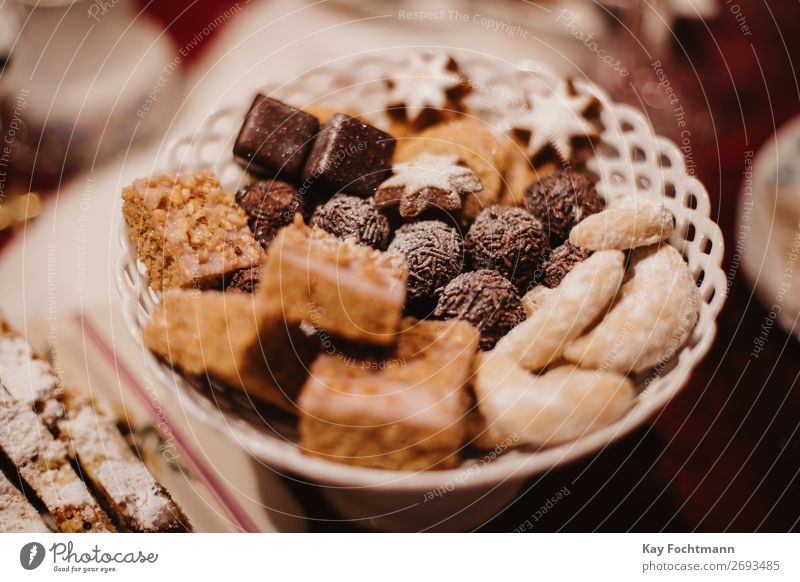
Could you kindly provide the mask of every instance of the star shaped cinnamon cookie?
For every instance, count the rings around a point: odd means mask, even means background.
[[[417,216],[428,208],[434,207],[449,211],[460,209],[463,196],[481,191],[483,187],[481,180],[470,168],[462,164],[456,156],[442,156],[423,153],[412,161],[394,166],[395,175],[382,183],[375,194],[376,205],[380,207],[399,205],[400,216],[407,218]]]

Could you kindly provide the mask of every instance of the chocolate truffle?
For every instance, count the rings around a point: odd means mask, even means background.
[[[537,270],[549,247],[548,236],[541,222],[524,209],[495,205],[483,210],[475,220],[465,239],[465,249],[471,269],[493,269],[512,282],[524,293],[536,277]]]
[[[239,291],[249,293],[253,293],[261,279],[261,267],[251,267],[253,268],[243,269],[235,273],[225,287],[225,291]]]
[[[532,183],[525,192],[525,208],[533,215],[541,220],[548,232],[551,244],[557,245],[566,240],[573,226],[588,216],[604,209],[606,204],[603,198],[596,190],[593,183],[583,175],[569,170],[565,170],[545,177]]]
[[[507,334],[511,329],[525,319],[525,311],[516,287],[496,271],[484,269],[461,274],[450,282],[441,293],[434,316],[441,319],[463,319],[474,325],[481,333],[480,347],[484,350],[492,349],[500,338]]]
[[[388,219],[376,207],[372,198],[365,199],[353,196],[338,194],[316,209],[310,223],[341,239],[353,238],[358,242],[384,251],[389,243],[390,227]]]
[[[309,155],[303,173],[303,183],[300,188],[304,196],[309,192],[325,192],[329,195],[341,191],[363,197],[372,196],[379,185],[391,175],[391,162],[395,147],[395,141],[392,136],[358,119],[338,113],[322,126]]]
[[[577,264],[585,260],[589,256],[589,252],[582,249],[566,241],[565,243],[552,250],[549,256],[543,261],[541,269],[542,275],[542,281],[544,285],[550,288],[554,288],[558,286],[567,273]]]
[[[442,288],[461,272],[463,261],[463,244],[458,232],[441,221],[432,220],[406,224],[399,228],[388,250],[400,253],[405,256],[409,271],[407,282],[407,302],[411,310],[429,308],[433,306],[435,299]]]
[[[275,236],[279,229],[291,223],[295,213],[302,212],[300,196],[292,186],[285,182],[267,180],[254,182],[245,187],[236,194],[236,199],[240,207],[244,210],[248,217],[248,223],[257,241],[266,248]]]
[[[274,179],[281,178],[291,181],[298,179],[305,159],[319,130],[319,122],[314,116],[274,99],[259,94],[255,98],[251,107],[245,118],[233,148],[234,155],[240,165],[250,172]]]

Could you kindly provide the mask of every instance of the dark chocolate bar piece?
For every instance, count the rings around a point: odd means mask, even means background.
[[[274,179],[281,178],[292,182],[298,178],[305,159],[319,130],[319,122],[314,116],[277,100],[259,94],[255,98],[242,126],[233,148],[234,155],[239,163],[248,171]]]
[[[301,194],[310,191],[315,193],[322,192],[329,196],[342,191],[351,194],[363,197],[368,197],[374,194],[378,186],[391,175],[391,162],[395,147],[395,141],[392,136],[360,120],[338,112],[322,127],[310,153],[303,172],[303,183],[300,187]]]

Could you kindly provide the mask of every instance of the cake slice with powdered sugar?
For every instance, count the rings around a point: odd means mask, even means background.
[[[46,425],[52,430],[58,420],[64,416],[64,409],[61,399],[60,379],[48,362],[37,355],[27,341],[19,335],[0,316],[0,381],[16,402],[24,403],[35,408]]]
[[[90,399],[78,397],[68,391],[67,402],[67,417],[59,423],[60,435],[78,461],[84,475],[112,513],[120,527],[132,532],[180,532],[190,530],[189,521],[171,498],[169,494],[134,453],[117,428],[114,419],[103,412]]]
[[[95,410],[95,403],[71,390],[64,390],[59,376],[48,362],[37,355],[27,341],[0,318],[0,456],[13,466],[28,490],[42,502],[59,530],[67,532],[99,532],[120,530],[134,532],[165,532],[189,530],[189,522],[162,486],[133,451],[117,428],[112,416]],[[37,531],[35,522],[22,522],[18,517],[28,499],[9,482],[7,487],[0,483],[0,530],[6,521],[26,531]],[[81,475],[77,474],[74,464],[78,465]]]
[[[38,511],[16,487],[0,471],[0,533],[45,533],[50,531]]]
[[[0,427],[0,451],[16,468],[20,477],[41,501],[52,517],[57,527],[64,532],[107,532],[116,530],[110,520],[71,465],[65,445],[53,436],[28,404],[15,401],[10,393],[3,387],[0,391]]]

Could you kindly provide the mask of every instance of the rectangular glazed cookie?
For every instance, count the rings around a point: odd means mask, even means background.
[[[312,366],[299,398],[301,447],[306,453],[342,463],[394,470],[450,469],[459,462],[459,451],[465,438],[468,401],[465,386],[470,375],[479,340],[479,332],[469,324],[459,320],[418,322],[406,318],[392,357],[384,360],[354,360],[335,354],[320,355]]]
[[[256,294],[263,299],[278,299],[282,305],[282,314],[286,321],[298,323],[305,321],[332,334],[351,340],[384,345],[393,343],[405,301],[407,269],[403,257],[339,239],[318,228],[309,228],[297,218],[293,224],[282,229],[269,247],[261,285]]]
[[[204,172],[190,175],[165,175],[138,179],[123,190],[123,213],[131,240],[136,246],[139,259],[147,266],[151,288],[157,291],[172,288],[204,288],[221,287],[223,279],[236,271],[259,265],[263,258],[263,251],[248,228],[246,215],[236,202],[233,194],[222,188],[212,172]]]
[[[288,326],[282,319],[280,306],[267,298],[262,299],[251,294],[214,291],[173,290],[165,292],[160,303],[143,330],[143,341],[149,349],[189,375],[198,376],[209,375],[251,395],[290,411],[294,410],[293,400],[306,375],[306,364],[314,356],[316,339],[305,336],[294,326]]]
[[[96,410],[96,405],[88,399],[69,396],[67,417],[59,423],[60,436],[77,460],[84,475],[103,499],[121,527],[127,532],[158,533],[190,531],[189,522],[165,489],[153,476],[141,460],[134,453],[117,428],[115,421],[105,414]]]
[[[15,466],[20,476],[40,499],[62,532],[103,532],[116,531],[106,514],[93,497],[85,484],[71,466],[67,450],[64,444],[52,436],[36,414],[27,404],[14,401],[8,391],[0,389],[0,438],[0,450]]]
[[[45,533],[50,531],[37,510],[15,486],[0,471],[0,533]]]

